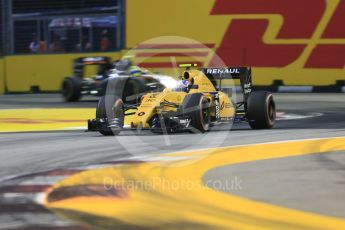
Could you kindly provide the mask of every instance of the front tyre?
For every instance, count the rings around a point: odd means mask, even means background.
[[[116,96],[110,95],[106,95],[108,96],[104,96],[100,97],[97,107],[96,112],[96,118],[99,119],[103,119],[107,121],[108,126],[105,128],[99,131],[102,134],[106,136],[110,136],[117,135],[119,134],[124,125],[124,105],[122,99]]]
[[[184,100],[182,109],[184,114],[189,116],[191,120],[190,121],[190,126],[191,126],[201,132],[205,132],[209,130],[211,120],[210,111],[210,104],[208,100],[204,95],[200,93],[195,93],[197,94],[188,94],[185,98]]]
[[[263,91],[253,91],[255,92],[251,92],[248,98],[247,105],[247,117],[249,124],[252,129],[268,129],[272,128],[275,124],[276,116],[276,108],[273,96],[271,93]]]
[[[62,84],[62,90],[61,88],[63,99],[67,102],[74,102],[79,100],[81,96],[81,79],[76,77],[69,77],[65,78]]]

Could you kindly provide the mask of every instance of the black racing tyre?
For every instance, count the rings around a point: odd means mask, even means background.
[[[247,105],[247,117],[249,124],[250,125],[252,129],[269,129],[273,127],[275,123],[276,117],[276,108],[273,96],[270,92],[260,91],[255,91],[250,93],[248,98]]]
[[[107,95],[108,96],[103,96],[99,99],[96,111],[96,118],[99,119],[107,119],[110,126],[111,125],[115,127],[111,128],[108,128],[104,130],[100,130],[100,133],[106,136],[110,136],[117,135],[119,134],[124,125],[124,106],[123,102],[121,98],[117,96]]]
[[[62,84],[62,95],[65,101],[68,102],[72,102],[77,101],[80,99],[81,95],[81,79],[80,79],[76,77],[68,77],[66,78],[65,78]]]
[[[211,120],[210,111],[210,104],[208,100],[203,94],[199,93],[194,93],[196,94],[189,94],[186,96],[182,105],[182,110],[184,114],[189,116],[191,118],[191,122],[190,125],[199,131],[203,133],[209,130]]]

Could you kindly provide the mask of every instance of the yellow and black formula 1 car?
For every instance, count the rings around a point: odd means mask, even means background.
[[[173,132],[181,130],[189,130],[201,132],[206,132],[213,126],[220,124],[244,121],[248,121],[249,125],[254,129],[266,129],[271,128],[275,125],[276,112],[274,99],[271,93],[262,91],[252,91],[251,68],[244,67],[224,68],[213,68],[195,69],[193,64],[188,64],[181,66],[186,68],[182,76],[181,85],[172,89],[166,88],[161,92],[156,92],[148,93],[142,96],[138,104],[127,105],[123,103],[123,99],[112,93],[108,93],[100,99],[97,107],[96,118],[88,121],[88,131],[98,131],[104,135],[116,135],[124,128],[124,117],[127,115],[132,115],[130,127],[134,129],[149,129],[155,132]],[[239,78],[243,94],[243,101],[235,103],[232,99],[228,88],[222,89],[222,80]],[[127,112],[131,110],[135,112]]]

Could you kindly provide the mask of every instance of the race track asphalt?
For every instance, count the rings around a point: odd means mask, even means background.
[[[145,131],[140,132],[124,131],[117,137],[104,137],[97,133],[84,132],[79,130],[68,131],[0,133],[0,179],[20,174],[26,174],[59,168],[85,166],[114,161],[131,157],[136,157],[143,159],[163,153],[224,146],[245,145],[257,143],[327,137],[345,136],[345,94],[274,94],[278,111],[288,115],[289,120],[279,120],[273,130],[251,130],[247,124],[238,124],[233,126],[232,131],[224,130],[217,130],[203,134],[196,134],[182,133],[170,135],[158,135]],[[327,180],[333,186],[323,186],[335,191],[328,192],[323,198],[332,197],[323,202],[335,207],[323,210],[323,206],[311,206],[304,208],[297,202],[307,197],[311,202],[314,197],[306,190],[312,189],[314,185],[303,187],[305,183],[312,181],[315,176],[320,183],[335,174],[344,172],[344,162],[340,153],[336,153],[333,160],[326,159],[326,163],[315,163],[325,161],[324,157],[313,156],[311,160],[306,157],[299,160],[291,159],[268,160],[264,162],[253,162],[235,166],[214,169],[207,173],[204,180],[226,179],[228,172],[243,178],[247,190],[238,191],[238,195],[260,200],[270,203],[289,206],[336,216],[343,216],[344,210],[336,205],[344,205],[344,199],[337,195],[339,189],[345,190],[345,185],[342,180]],[[0,96],[0,109],[85,107],[91,108],[95,107],[97,102],[93,97],[78,103],[63,103],[58,95],[46,95],[10,95]],[[296,167],[303,175],[304,165],[306,169],[311,168],[319,172],[315,174],[310,172],[298,180],[291,179],[289,183],[277,184],[281,180],[296,177]],[[299,188],[286,193],[281,192],[297,185]],[[255,180],[257,175],[265,178],[265,183]],[[274,184],[276,189],[267,189]],[[306,117],[301,119],[301,115]]]
[[[164,136],[153,134],[147,131],[140,133],[129,131],[123,131],[119,137],[104,137],[97,133],[78,131],[41,132],[21,133],[6,133],[0,134],[0,178],[17,174],[27,173],[61,167],[92,164],[114,160],[131,156],[152,155],[168,152],[224,146],[248,144],[286,140],[335,136],[341,136],[345,134],[345,94],[277,94],[275,97],[278,111],[301,115],[311,115],[322,112],[322,116],[300,119],[278,121],[275,128],[271,130],[251,130],[247,124],[235,124],[232,131],[216,131],[205,134],[196,134],[183,133]],[[55,95],[8,95],[0,97],[0,108],[31,108],[54,107],[96,107],[96,99],[75,103],[62,103],[60,97]]]
[[[238,188],[227,186],[222,186],[215,188],[219,190],[254,200],[300,210],[338,217],[345,218],[345,198],[344,194],[345,188],[345,152],[334,152],[325,154],[314,154],[310,155],[258,161],[216,168],[208,172],[203,178],[206,184],[214,185],[219,184],[225,185],[230,183],[225,181],[235,178],[241,181]]]

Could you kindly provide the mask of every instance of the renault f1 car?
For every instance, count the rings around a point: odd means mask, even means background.
[[[182,67],[187,67],[182,76],[182,80],[186,80],[190,83],[186,88],[180,87],[171,89],[167,88],[162,92],[156,92],[148,93],[142,96],[137,104],[127,105],[122,98],[115,94],[106,95],[100,98],[97,108],[96,115],[96,119],[88,120],[88,131],[98,131],[104,135],[117,135],[124,128],[124,117],[128,115],[133,115],[129,126],[133,129],[149,129],[155,132],[174,132],[180,130],[190,130],[205,133],[210,127],[226,123],[245,121],[254,129],[268,129],[273,127],[275,123],[276,113],[276,108],[272,93],[261,91],[252,91],[252,83],[251,68],[246,67],[214,68],[195,69],[193,64],[189,64]],[[222,81],[228,79],[239,79],[243,94],[243,101],[234,103],[228,89],[222,88]],[[127,112],[130,110],[136,112]]]

